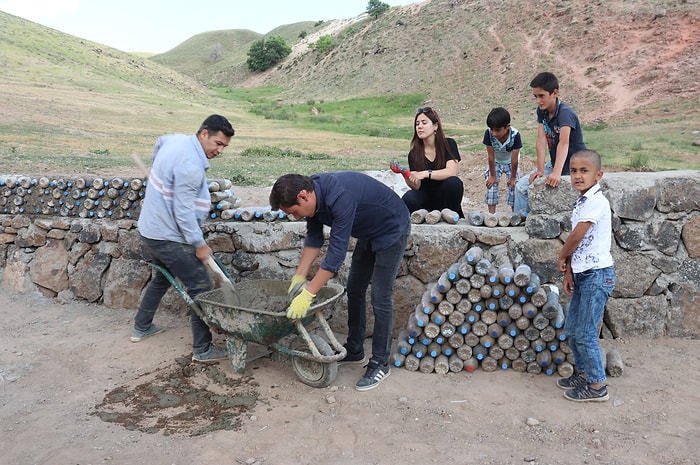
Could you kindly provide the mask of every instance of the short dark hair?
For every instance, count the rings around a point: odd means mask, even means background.
[[[559,88],[558,78],[551,72],[541,72],[531,81],[530,86],[532,88],[540,88],[545,90],[551,94],[552,93]]]
[[[278,178],[272,188],[269,198],[269,202],[272,210],[276,210],[280,208],[286,208],[298,204],[297,195],[303,190],[310,192],[314,192],[314,184],[311,177],[298,174],[287,174]]]
[[[492,129],[499,128],[504,128],[511,123],[511,117],[509,112],[505,108],[501,107],[497,107],[492,109],[489,113],[487,117],[486,123],[488,128]]]
[[[602,162],[599,153],[593,150],[588,149],[585,149],[574,152],[570,157],[570,161],[576,158],[585,158],[592,162],[595,166],[597,170],[600,170],[602,166]]]
[[[235,130],[227,119],[221,115],[213,114],[206,118],[202,124],[196,134],[200,134],[203,130],[207,130],[210,134],[215,134],[218,132],[222,132],[225,136],[229,137],[233,137],[235,133]]]

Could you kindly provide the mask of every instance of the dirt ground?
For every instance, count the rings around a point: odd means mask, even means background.
[[[110,463],[162,465],[181,464],[414,464],[437,463],[472,464],[698,464],[697,440],[700,435],[698,384],[700,380],[699,340],[676,339],[603,341],[605,346],[619,348],[626,366],[622,377],[609,378],[610,402],[581,404],[567,401],[555,384],[557,378],[509,371],[437,374],[424,374],[397,368],[377,389],[358,393],[353,386],[362,373],[362,367],[341,367],[334,381],[328,388],[312,388],[297,380],[287,358],[276,353],[247,363],[245,373],[236,376],[226,361],[206,366],[191,363],[191,334],[185,314],[159,313],[155,321],[166,328],[165,332],[136,344],[129,341],[133,312],[79,302],[62,305],[37,293],[23,294],[2,290],[0,294],[0,423],[1,464],[87,464]],[[264,354],[262,346],[250,345],[249,354]]]

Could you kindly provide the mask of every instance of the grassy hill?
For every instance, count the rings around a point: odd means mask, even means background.
[[[166,132],[192,132],[206,115],[215,112],[229,116],[237,130],[234,142],[210,173],[262,186],[282,169],[384,169],[388,159],[405,156],[415,107],[429,104],[439,110],[448,133],[459,141],[461,151],[481,151],[480,138],[489,109],[500,104],[510,109],[527,145],[534,144],[534,106],[528,83],[539,70],[551,70],[561,77],[561,97],[575,107],[584,123],[587,143],[603,152],[609,164],[656,169],[700,168],[700,153],[693,141],[699,139],[700,62],[699,9],[697,2],[600,0],[596,2],[516,0],[432,0],[392,9],[375,21],[364,15],[343,20],[282,25],[264,36],[247,30],[212,31],[196,35],[166,53],[146,58],[87,41],[0,12],[0,96],[4,104],[0,119],[0,173],[80,172],[104,175],[134,171],[128,155],[134,151],[146,158],[157,136]],[[244,66],[250,44],[258,38],[281,35],[294,49],[281,65],[264,73],[252,73]],[[334,39],[334,48],[322,55],[309,46],[326,34]]]

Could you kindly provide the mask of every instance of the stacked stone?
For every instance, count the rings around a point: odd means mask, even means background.
[[[392,365],[414,371],[444,374],[448,372],[472,371],[478,368],[488,371],[511,369],[521,372],[555,374],[568,378],[574,371],[574,360],[564,332],[564,311],[559,301],[558,287],[548,284],[541,285],[538,276],[525,263],[515,268],[503,258],[498,267],[486,257],[482,249],[476,246],[469,249],[460,260],[449,267],[425,292],[410,317],[406,327],[399,335],[395,349],[392,354]]]

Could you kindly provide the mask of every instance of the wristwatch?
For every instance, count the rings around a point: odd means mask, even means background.
[[[432,175],[432,170],[430,169],[428,170],[429,176],[428,174],[428,179],[431,179]]]

